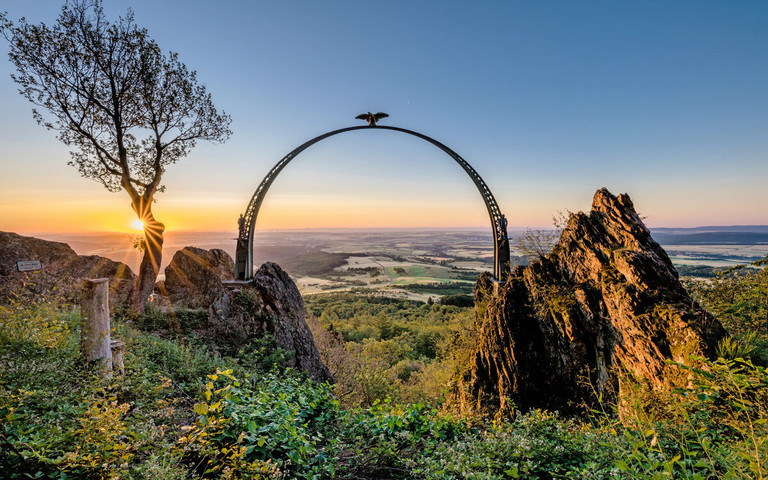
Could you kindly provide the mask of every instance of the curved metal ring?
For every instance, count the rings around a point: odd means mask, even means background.
[[[236,278],[240,280],[250,279],[253,274],[253,240],[255,225],[259,210],[268,190],[277,176],[288,163],[307,148],[322,140],[341,133],[361,129],[372,130],[376,129],[396,131],[408,134],[424,140],[438,147],[456,161],[470,177],[480,192],[484,200],[491,220],[491,224],[494,235],[494,277],[498,280],[504,280],[510,271],[510,261],[509,242],[507,232],[507,222],[488,186],[471,165],[455,152],[443,144],[421,133],[398,127],[375,125],[377,126],[357,126],[344,128],[328,132],[309,140],[293,150],[280,160],[266,175],[254,193],[245,212],[239,222],[239,232],[236,253]]]

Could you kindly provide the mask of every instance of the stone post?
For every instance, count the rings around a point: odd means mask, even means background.
[[[109,279],[105,278],[98,279],[85,279],[81,302],[81,352],[84,359],[89,362],[99,361],[104,371],[104,376],[108,378],[112,376],[111,326],[109,312],[108,285]]]

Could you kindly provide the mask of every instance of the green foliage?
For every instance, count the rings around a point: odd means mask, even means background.
[[[271,370],[277,366],[286,365],[293,355],[292,352],[287,351],[279,347],[275,338],[272,335],[268,334],[262,337],[256,338],[243,347],[238,351],[235,359],[239,369],[249,373],[266,372]]]
[[[472,309],[391,299],[345,295],[313,296],[306,302],[319,343],[338,382],[337,386],[319,385],[294,372],[270,369],[287,358],[268,336],[239,347],[237,358],[220,357],[186,336],[169,334],[169,318],[151,309],[139,323],[144,327],[159,324],[166,339],[118,321],[113,334],[126,342],[125,377],[103,380],[78,358],[79,314],[50,304],[14,305],[0,308],[0,468],[3,478],[148,478],[157,479],[204,478],[228,479],[251,478],[527,479],[614,478],[651,479],[768,479],[768,370],[759,364],[762,335],[746,328],[761,304],[733,311],[733,305],[761,298],[762,278],[743,275],[701,286],[701,301],[716,307],[736,333],[720,344],[720,360],[691,359],[694,366],[672,363],[688,386],[648,398],[624,389],[620,415],[598,412],[588,419],[566,419],[552,412],[534,411],[491,423],[452,418],[439,400],[428,406],[419,399],[439,399],[453,369],[469,363],[479,332]],[[731,296],[718,282],[734,284]]]
[[[555,414],[539,411],[532,411],[527,414],[518,416],[508,423],[495,426],[485,431],[465,435],[453,442],[440,442],[427,449],[409,463],[419,478],[438,480],[464,478],[478,479],[531,478],[553,479],[588,478],[616,478],[614,462],[617,440],[607,431],[572,420],[563,419]]]
[[[345,269],[346,273],[361,274],[366,274],[372,277],[377,276],[382,273],[382,267],[375,267],[371,266],[369,267],[350,267]]]
[[[47,478],[182,478],[187,474],[174,443],[181,426],[189,421],[193,398],[204,389],[205,374],[226,363],[238,364],[234,361],[214,357],[197,347],[159,338],[118,323],[112,334],[126,342],[125,376],[106,380],[95,374],[79,357],[79,314],[47,304],[5,307],[0,312],[0,467],[5,478],[26,478],[40,476]]]
[[[398,285],[398,287],[415,293],[445,295],[471,295],[474,289],[474,283],[466,282],[435,282],[433,283],[428,283],[408,284]]]
[[[754,343],[757,333],[753,332],[747,335],[743,341],[740,341],[731,336],[727,336],[720,341],[717,347],[717,353],[718,357],[729,360],[744,359],[742,358],[750,359],[753,353],[755,353],[756,347]]]
[[[68,310],[58,310],[51,305],[15,306],[2,312],[3,332],[0,343],[0,469],[10,478],[46,477],[51,478],[126,478],[147,471],[160,478],[175,471],[171,443],[162,432],[179,419],[171,380],[156,369],[152,371],[136,354],[135,343],[128,337],[129,353],[126,357],[126,376],[108,381],[93,373],[90,367],[79,359],[78,337],[79,315]],[[32,336],[26,338],[24,324],[34,326]],[[149,452],[167,450],[162,461]]]
[[[195,330],[205,327],[210,323],[207,312],[201,309],[174,308],[170,309],[162,309],[152,304],[147,304],[144,311],[139,314],[134,314],[128,311],[126,306],[120,306],[116,314],[117,319],[131,321],[134,326],[142,330],[159,333],[166,335],[178,335],[188,337],[193,336]]]
[[[225,363],[222,359],[212,355],[205,348],[189,343],[185,344],[167,339],[162,339],[147,333],[121,327],[116,330],[126,343],[126,367],[128,376],[136,376],[135,380],[143,383],[146,379],[161,375],[171,380],[176,387],[188,395],[193,397],[201,389],[201,377]]]
[[[326,436],[339,414],[338,403],[327,386],[310,383],[296,375],[272,373],[240,382],[233,376],[231,370],[217,370],[216,374],[208,375],[209,381],[204,392],[205,401],[195,404],[194,410],[198,415],[194,425],[180,442],[187,444],[198,467],[207,477],[225,473],[233,478],[252,478],[254,473],[268,472],[286,474],[291,478],[319,478],[331,476],[336,472],[333,461],[326,450],[331,447],[332,439]]]
[[[273,475],[283,478],[361,478],[488,479],[511,478],[552,479],[587,478],[677,478],[700,479],[733,478],[766,479],[768,400],[768,375],[764,369],[745,362],[709,362],[697,358],[703,368],[677,366],[691,374],[691,388],[675,391],[661,418],[626,414],[622,421],[599,413],[589,423],[538,410],[519,415],[507,422],[472,428],[464,421],[444,416],[439,409],[422,404],[398,405],[388,399],[366,408],[343,410],[326,387],[307,382],[294,375],[271,374],[258,378],[258,382],[238,382],[229,371],[210,376],[204,399],[193,408],[199,417],[183,442],[187,447],[187,459],[198,463],[210,478],[229,471],[232,478],[258,470],[251,478]]]
[[[705,265],[679,265],[674,267],[678,272],[680,276],[688,277],[709,278],[713,278],[723,271],[720,268]]]
[[[305,300],[305,307],[308,314],[316,317],[324,328],[330,328],[342,335],[345,341],[359,342],[368,338],[375,340],[387,340],[405,336],[413,336],[426,332],[433,332],[444,338],[451,336],[455,328],[455,316],[466,313],[469,309],[442,305],[429,305],[419,302],[382,297],[362,296],[347,294],[324,294],[308,296]],[[425,352],[417,352],[418,356]]]
[[[450,305],[460,307],[474,307],[474,299],[472,295],[446,295],[441,298],[439,302],[442,305]]]
[[[690,376],[691,387],[672,392],[668,401],[649,415],[646,408],[626,410],[623,424],[620,435],[626,453],[615,463],[623,474],[643,479],[670,478],[703,479],[768,479],[768,371],[745,360],[735,361],[720,359],[715,362],[695,357],[701,367],[692,367],[676,363],[672,364]]]
[[[729,345],[724,345],[724,353],[733,359],[733,352],[727,352],[727,347],[738,347],[742,349],[740,355],[749,357],[761,365],[768,365],[768,266],[759,270],[744,267],[731,269],[708,281],[687,280],[686,287],[692,296],[721,321],[732,337]],[[753,263],[753,267],[763,265],[764,259]]]
[[[359,409],[345,413],[339,434],[338,457],[340,471],[353,478],[418,478],[414,470],[412,459],[422,451],[447,442],[452,442],[460,435],[470,431],[465,422],[443,417],[437,409],[420,403],[403,406],[392,403],[388,398],[381,402],[375,402],[373,406],[367,409]]]
[[[154,340],[149,350],[161,350],[147,352],[147,356],[151,358],[159,356],[158,362],[173,362],[180,370],[186,370],[183,381],[196,380],[216,367],[205,359],[225,355],[234,357],[238,366],[249,371],[268,371],[276,364],[285,364],[291,357],[290,353],[278,347],[273,336],[269,334],[257,337],[235,320],[213,327],[207,312],[201,309],[174,308],[164,310],[149,303],[142,314],[133,314],[122,308],[116,312],[117,319],[129,322],[135,327],[148,333]],[[243,291],[234,296],[232,309],[233,317],[241,317],[250,312],[256,311],[258,300],[251,291]],[[171,338],[176,338],[179,342],[165,342],[157,343],[156,335]],[[197,359],[190,358],[189,354],[204,356]],[[237,341],[230,341],[229,336],[236,337]],[[138,338],[140,334],[135,332],[131,334]]]
[[[472,308],[446,305],[430,305],[419,302],[380,297],[364,297],[347,294],[315,295],[306,298],[305,304],[323,360],[330,367],[336,381],[336,392],[345,405],[372,405],[374,401],[390,397],[397,401],[412,402],[437,400],[447,388],[451,369],[446,353],[456,333],[472,316]],[[317,325],[313,324],[311,317],[317,318]]]

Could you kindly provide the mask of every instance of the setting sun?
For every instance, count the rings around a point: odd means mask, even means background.
[[[144,223],[143,221],[139,219],[136,219],[131,222],[131,226],[136,230],[143,230],[144,228]]]

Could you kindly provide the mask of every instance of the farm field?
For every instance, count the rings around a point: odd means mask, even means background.
[[[274,232],[268,237],[283,247],[268,244],[267,235],[260,239],[265,249],[255,246],[255,264],[261,263],[260,255],[267,253],[285,255],[282,262],[278,261],[293,277],[304,296],[319,293],[364,291],[368,294],[423,301],[441,296],[441,292],[471,294],[477,277],[482,272],[492,269],[493,252],[490,234],[477,230],[431,231],[384,230],[376,232],[303,232],[291,240],[286,232]],[[302,249],[290,244],[301,238]],[[331,262],[326,260],[342,258],[344,262]],[[310,268],[323,263],[326,269]],[[275,247],[283,252],[275,252]]]
[[[285,230],[256,232],[254,240],[254,264],[258,266],[267,261],[276,262],[290,274],[305,295],[329,292],[355,292],[423,301],[448,294],[471,294],[478,274],[493,269],[493,245],[489,228],[471,229]],[[768,255],[768,227],[751,227],[749,234],[738,234],[739,227],[720,227],[714,234],[702,229],[661,229],[652,233],[666,250],[681,275],[712,276],[716,268],[725,268],[748,263]],[[130,234],[103,233],[77,234],[34,234],[45,239],[68,242],[80,255],[96,254],[127,263],[135,272],[141,256],[131,246]],[[234,256],[235,232],[168,232],[165,245],[163,268],[168,264],[176,251],[186,246],[196,246],[208,249],[219,248]],[[526,262],[517,245],[522,230],[510,230],[512,266]]]
[[[259,264],[260,252],[276,254],[275,248],[284,252],[292,252],[297,256],[277,261],[295,278],[303,294],[308,295],[327,292],[355,292],[425,301],[445,294],[471,294],[477,277],[482,272],[492,270],[493,254],[491,233],[483,229],[460,230],[408,230],[352,231],[264,232],[258,239],[260,246],[256,246],[255,263]],[[681,232],[665,229],[659,236],[673,263],[683,275],[712,276],[716,270],[750,262],[768,255],[768,228],[763,236],[752,234],[747,241],[752,243],[733,243],[734,234],[724,237],[722,233],[712,236],[700,232],[693,238],[688,228]],[[344,261],[333,266],[328,262],[326,271],[307,275],[307,266],[318,264],[317,258],[333,254],[336,260],[344,256]],[[517,240],[522,231],[510,231],[512,266],[527,262]]]

